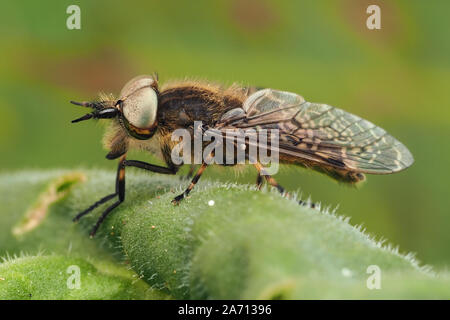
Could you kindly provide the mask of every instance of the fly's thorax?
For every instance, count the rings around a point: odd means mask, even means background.
[[[121,92],[119,102],[119,106],[122,116],[123,124],[130,135],[137,139],[143,140],[151,138],[156,131],[157,125],[158,97],[157,81],[151,76],[140,76],[133,79],[125,85]]]

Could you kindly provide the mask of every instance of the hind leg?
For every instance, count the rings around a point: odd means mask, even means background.
[[[257,170],[258,170],[257,183],[258,188],[260,189],[263,181],[262,175],[270,185],[277,188],[278,191],[282,194],[284,194],[285,189],[280,185],[277,183],[275,179],[271,176],[266,174],[264,167],[258,162],[254,164]],[[299,199],[298,203],[301,205],[305,206],[308,204],[304,201]],[[310,206],[311,208],[315,208],[315,203],[311,203]]]

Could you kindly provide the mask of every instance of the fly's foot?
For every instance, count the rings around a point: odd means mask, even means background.
[[[174,198],[171,202],[173,205],[179,205],[180,202],[182,202],[180,201],[184,199],[184,194],[185,193],[181,194]]]
[[[305,206],[308,206],[308,202],[300,200],[298,201],[299,205]],[[313,209],[316,208],[316,204],[311,202],[310,204],[309,202],[309,208]]]

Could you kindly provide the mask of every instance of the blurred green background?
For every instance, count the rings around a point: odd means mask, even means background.
[[[352,217],[352,224],[363,224],[370,233],[399,245],[402,252],[413,251],[422,262],[442,267],[450,263],[450,199],[448,195],[450,119],[450,42],[449,1],[378,1],[374,0],[318,1],[275,1],[253,0],[211,1],[87,1],[6,2],[2,4],[0,24],[1,35],[0,52],[0,173],[29,168],[95,167],[115,168],[116,164],[104,158],[106,152],[101,145],[102,127],[90,121],[71,126],[70,121],[86,111],[69,104],[69,100],[89,100],[102,91],[118,94],[124,83],[134,76],[158,71],[161,83],[172,78],[194,77],[223,82],[270,87],[299,93],[310,101],[328,103],[361,116],[384,128],[411,149],[416,161],[410,169],[394,175],[368,177],[368,182],[358,189],[342,186],[323,176],[298,169],[284,168],[276,177],[289,190],[300,190],[314,200],[334,207],[339,205],[339,213]],[[210,178],[254,183],[256,175],[250,170],[236,177],[223,168],[206,171]],[[366,9],[371,3],[381,6],[381,30],[368,30]],[[81,7],[81,30],[68,30],[66,8],[73,3]],[[140,159],[149,160],[149,155],[135,155]]]

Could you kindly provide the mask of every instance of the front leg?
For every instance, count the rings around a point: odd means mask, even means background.
[[[89,213],[97,207],[102,204],[118,196],[118,200],[115,202],[104,211],[96,223],[90,234],[91,237],[95,236],[98,229],[104,220],[111,211],[116,208],[119,204],[125,200],[125,167],[128,166],[132,167],[136,167],[158,173],[167,174],[176,174],[178,167],[174,166],[164,167],[151,164],[140,161],[134,160],[125,160],[126,155],[122,155],[119,161],[116,178],[116,183],[115,192],[111,194],[104,197],[76,216],[73,220],[75,223],[79,220],[85,215]]]
[[[124,163],[125,166],[135,167],[150,171],[152,172],[164,174],[176,174],[178,170],[178,167],[174,165],[168,164],[168,167],[159,166],[136,160],[125,160]]]
[[[136,160],[125,160],[125,155],[120,158],[120,159],[116,182],[116,194],[118,195],[119,199],[109,207],[105,211],[98,220],[96,224],[91,232],[90,236],[93,237],[101,224],[110,212],[120,204],[125,198],[125,166],[131,166],[141,168],[147,170],[158,173],[167,174],[176,174],[177,170],[177,166],[168,167],[168,168]]]
[[[90,237],[94,237],[99,227],[109,213],[121,203],[125,198],[125,168],[124,164],[126,155],[122,155],[119,161],[116,178],[116,182],[115,193],[109,195],[104,197],[76,216],[72,221],[76,222],[84,216],[100,205],[108,201],[117,196],[118,196],[118,200],[106,209],[98,220],[93,228],[90,233]]]

